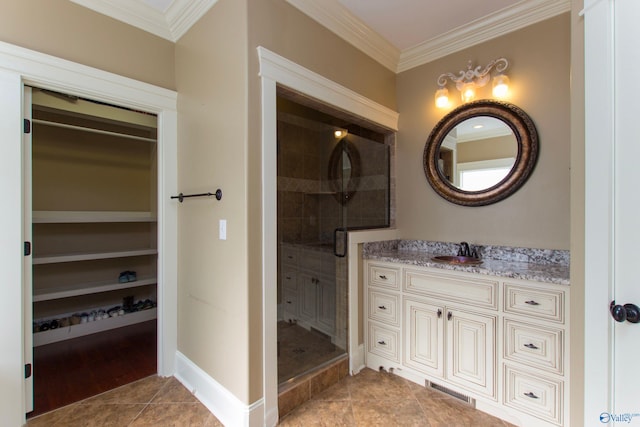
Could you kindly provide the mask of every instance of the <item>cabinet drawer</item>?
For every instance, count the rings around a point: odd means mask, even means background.
[[[369,322],[368,339],[368,351],[370,352],[394,361],[399,362],[399,332],[394,329],[384,327],[373,322]]]
[[[505,405],[558,425],[562,425],[563,385],[562,381],[545,378],[539,376],[516,370],[507,365],[505,368],[505,378],[506,388],[504,398]]]
[[[293,290],[293,291],[297,290],[297,273],[294,269],[288,268],[283,268],[281,273],[281,277],[282,285],[283,289]]]
[[[432,272],[407,270],[405,274],[404,290],[408,292],[430,296],[442,299],[448,302],[457,302],[485,308],[497,309],[498,305],[498,281],[482,279],[468,279],[465,277],[447,274]]]
[[[386,267],[374,264],[369,264],[369,271],[368,280],[370,285],[373,286],[383,287],[393,289],[399,289],[399,282],[398,278],[399,274],[399,269],[390,267]]]
[[[381,292],[374,290],[370,290],[368,295],[369,309],[369,319],[389,324],[395,326],[399,326],[400,322],[399,305],[399,296],[397,295]]]
[[[282,248],[281,246],[281,260],[282,262],[290,264],[297,265],[298,261],[298,252],[295,248],[287,246],[283,246]]]
[[[549,290],[534,288],[529,288],[511,284],[505,282],[504,289],[505,294],[504,301],[504,311],[507,313],[513,313],[531,316],[536,318],[558,322],[564,322],[564,292],[561,290]]]
[[[529,366],[544,369],[559,374],[563,374],[563,331],[558,329],[548,328],[521,323],[509,319],[505,319],[504,356],[507,359],[525,364]]]

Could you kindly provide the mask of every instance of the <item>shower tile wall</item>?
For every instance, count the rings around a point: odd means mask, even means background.
[[[332,191],[328,178],[328,159],[337,142],[329,128],[322,125],[311,126],[308,121],[285,115],[281,115],[287,119],[278,121],[278,225],[279,241],[294,243],[323,242],[331,242],[335,228],[342,225],[342,207],[336,198],[328,193]],[[348,138],[359,150],[361,163],[361,177],[355,179],[357,190],[348,204],[347,227],[372,227],[388,226],[390,222],[389,215],[389,163],[386,145],[374,143],[351,133]]]

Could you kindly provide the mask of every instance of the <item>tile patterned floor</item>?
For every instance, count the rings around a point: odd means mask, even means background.
[[[366,368],[355,376],[345,378],[296,409],[282,419],[279,425],[289,427],[318,427],[322,426],[367,427],[381,426],[388,427],[396,426],[453,427],[514,427],[508,423],[479,411],[445,394],[418,385],[391,374],[381,373]]]
[[[330,338],[314,331],[310,331],[296,324],[280,321],[277,325],[279,347],[278,368],[278,381],[280,384],[290,379],[298,376],[324,363],[334,359],[338,356],[345,354],[344,350],[332,344]]]
[[[163,378],[152,376],[130,384],[28,420],[27,427],[69,427],[136,426],[215,427],[224,426],[193,395],[174,378]]]
[[[278,425],[289,427],[341,426],[366,427],[382,426],[469,427],[514,427],[507,423],[476,410],[444,394],[424,388],[396,376],[367,369],[355,376],[346,378],[310,400],[283,418]],[[154,376],[29,420],[27,427],[128,426],[218,427],[223,425],[174,378],[165,379]]]

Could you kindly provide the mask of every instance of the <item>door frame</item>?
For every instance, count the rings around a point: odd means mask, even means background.
[[[259,45],[257,51],[260,65],[261,89],[262,145],[262,240],[263,268],[262,272],[263,298],[263,371],[264,426],[276,425],[278,418],[277,342],[277,156],[277,125],[276,86],[281,85],[331,106],[364,118],[394,131],[398,129],[398,113],[299,65]],[[358,356],[358,284],[349,282],[349,359]]]
[[[4,281],[3,298],[0,298],[0,324],[21,326],[0,328],[0,341],[3,347],[0,353],[0,410],[7,425],[22,425],[25,421],[25,394],[23,341],[26,328],[31,329],[31,325],[24,325],[22,285],[9,286],[9,284],[23,284],[23,182],[22,143],[23,89],[25,84],[157,114],[158,120],[158,288],[158,375],[169,376],[174,373],[177,342],[177,206],[169,197],[177,192],[177,92],[3,42],[0,42],[0,156],[0,189],[5,209],[0,210],[0,227],[3,238],[0,242],[0,263]]]
[[[613,57],[614,53],[613,22],[614,14],[614,1],[584,0],[585,60],[585,264],[584,373],[584,423],[595,425],[601,413],[613,407],[613,325],[608,310],[608,302],[613,299],[614,237],[613,231],[614,203],[615,86]]]

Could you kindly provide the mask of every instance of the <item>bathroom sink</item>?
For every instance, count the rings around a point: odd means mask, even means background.
[[[442,263],[460,265],[477,265],[482,263],[483,261],[477,258],[466,256],[446,256],[437,256],[430,258],[434,261]]]

